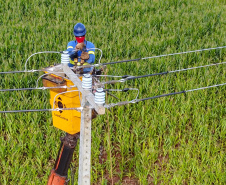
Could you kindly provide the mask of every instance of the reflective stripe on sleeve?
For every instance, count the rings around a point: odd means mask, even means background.
[[[88,54],[92,54],[95,55],[94,51],[88,51]]]
[[[70,60],[70,63],[74,65],[75,65],[75,62],[72,60]]]

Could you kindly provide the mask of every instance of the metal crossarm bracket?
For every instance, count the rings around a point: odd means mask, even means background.
[[[101,115],[105,114],[105,110],[104,106],[97,105],[94,100],[94,95],[88,90],[84,90],[86,89],[82,88],[82,83],[81,81],[69,67],[67,64],[65,65],[63,65],[63,70],[64,72],[74,84],[82,94],[82,96],[86,97],[86,99],[89,103],[91,106],[92,107],[94,108],[97,113]]]

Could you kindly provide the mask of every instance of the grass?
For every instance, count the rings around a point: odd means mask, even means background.
[[[113,0],[109,1],[66,1],[34,0],[29,2],[24,0],[13,1],[5,0],[0,7],[0,57],[1,71],[23,70],[26,59],[33,53],[40,51],[64,51],[69,40],[73,40],[73,26],[78,22],[83,22],[87,29],[87,39],[93,42],[95,46],[103,50],[103,57],[102,62],[106,62],[150,56],[226,45],[226,24],[225,1],[215,0],[190,1],[186,0],[142,1]],[[215,88],[188,93],[184,95],[177,95],[113,108],[108,113],[93,120],[92,127],[92,168],[91,177],[92,184],[158,184],[226,184],[225,162],[226,108],[225,104],[226,90],[223,86]],[[22,113],[0,114],[0,184],[45,184],[51,169],[54,165],[60,143],[59,137],[65,134],[53,127],[50,112],[40,112],[38,113]],[[122,89],[128,87],[134,87],[140,90],[139,98],[202,87],[226,82],[226,67],[222,65],[172,74],[134,80],[107,86],[107,88]],[[221,62],[226,60],[225,49],[173,56],[136,62],[112,65],[107,67],[108,74],[119,75],[141,75]],[[0,92],[0,100],[1,110],[35,109],[50,107],[48,91]],[[0,82],[1,88],[35,87],[36,78],[43,73],[33,73],[29,74],[15,74],[1,75]],[[60,56],[56,54],[43,54],[35,56],[29,61],[28,69],[39,69],[60,62]],[[135,92],[122,93],[114,92],[122,100],[132,99],[136,96]],[[73,164],[75,172],[75,180],[77,184],[78,146],[73,159]],[[108,102],[117,102],[112,97],[108,96]],[[71,178],[71,169],[68,176]]]

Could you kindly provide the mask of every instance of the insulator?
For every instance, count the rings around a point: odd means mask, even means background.
[[[82,87],[85,89],[91,89],[92,87],[92,76],[89,74],[84,74],[82,80]]]
[[[70,63],[70,59],[69,56],[68,51],[63,51],[63,53],[61,55],[61,63],[66,64]]]
[[[95,94],[95,103],[98,104],[105,104],[105,91],[104,93],[103,88],[97,88]]]

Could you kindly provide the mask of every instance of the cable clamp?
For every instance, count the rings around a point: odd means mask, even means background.
[[[133,100],[131,100],[130,103],[137,103],[137,99]]]
[[[105,104],[104,107],[105,108],[109,109],[110,108],[116,105],[117,104]]]
[[[28,72],[35,72],[37,70],[32,69],[30,70],[26,71]]]
[[[124,79],[120,79],[119,82],[123,83],[123,82],[127,81]]]
[[[78,106],[77,111],[82,112],[84,108],[83,107],[79,107]]]
[[[96,67],[100,66],[100,64],[93,64],[94,67]]]

